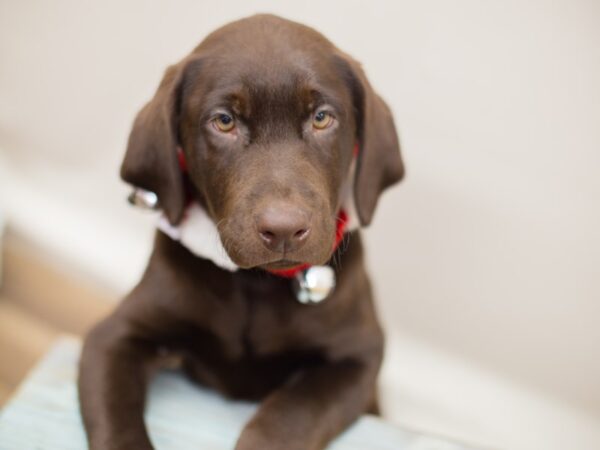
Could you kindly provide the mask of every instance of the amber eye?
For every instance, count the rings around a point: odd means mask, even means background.
[[[229,132],[234,128],[235,124],[234,119],[230,115],[226,114],[219,114],[213,121],[218,130],[222,132]]]
[[[318,111],[313,117],[312,123],[314,128],[321,130],[329,127],[333,123],[333,119],[332,115],[325,111]]]

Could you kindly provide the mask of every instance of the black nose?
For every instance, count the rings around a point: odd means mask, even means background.
[[[266,209],[257,216],[256,224],[258,233],[264,245],[270,250],[281,253],[286,252],[292,252],[301,248],[305,243],[310,232],[309,215],[301,209],[292,205],[280,205],[276,207],[270,207]]]

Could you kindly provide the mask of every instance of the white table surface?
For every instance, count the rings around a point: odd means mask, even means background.
[[[62,338],[32,372],[0,414],[0,450],[79,450],[87,448],[78,408],[76,384],[77,362],[80,349],[80,342],[71,338]],[[191,383],[179,374],[166,372],[158,375],[151,385],[146,414],[146,420],[153,443],[158,450],[218,450],[233,449],[237,438],[244,424],[256,408],[255,404],[227,401],[214,393]],[[394,427],[373,416],[364,416],[330,445],[329,450],[470,450],[464,446]]]

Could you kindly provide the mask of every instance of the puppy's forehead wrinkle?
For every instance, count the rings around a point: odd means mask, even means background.
[[[259,115],[263,116],[271,111],[276,111],[279,115],[283,112],[290,112],[296,114],[303,114],[309,106],[325,96],[317,91],[318,87],[308,84],[302,76],[297,74],[288,74],[271,81],[259,75],[238,74],[235,78],[217,81],[212,89],[205,89],[202,95],[202,107],[205,113],[212,113],[214,109],[222,107],[231,109],[245,118],[251,115]]]

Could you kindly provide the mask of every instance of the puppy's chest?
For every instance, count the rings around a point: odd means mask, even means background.
[[[323,337],[327,334],[328,308],[324,305],[303,305],[296,300],[289,286],[282,282],[277,282],[274,287],[256,286],[239,290],[236,294],[235,311],[218,311],[212,319],[221,325],[227,322],[227,317],[235,317],[230,326],[211,327],[217,338],[221,340],[225,354],[234,358],[267,357],[290,351],[309,351],[321,347]]]

